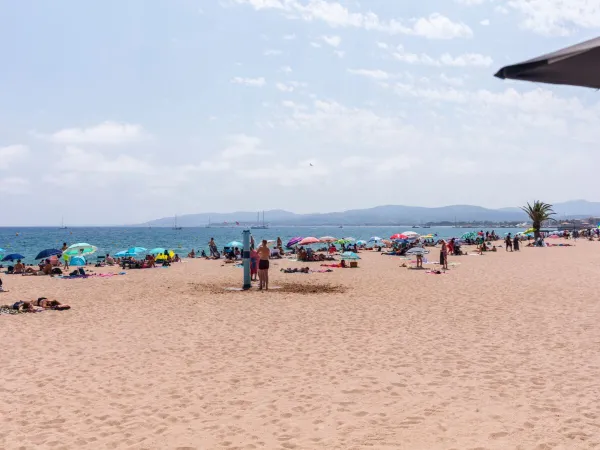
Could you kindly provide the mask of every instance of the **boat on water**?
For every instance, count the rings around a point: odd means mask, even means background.
[[[64,221],[64,217],[62,217],[61,220],[61,224],[60,229],[67,229],[67,226],[65,226]]]
[[[251,226],[251,229],[260,230],[264,230],[269,229],[269,225],[265,223],[265,217],[264,212],[263,210],[262,223],[260,223],[260,213],[257,213],[257,224]]]
[[[417,225],[413,225],[412,228],[415,229],[421,228],[421,226]]]
[[[171,229],[176,230],[182,230],[182,227],[180,226],[178,226],[177,217],[177,215],[175,215],[174,220],[173,228]]]

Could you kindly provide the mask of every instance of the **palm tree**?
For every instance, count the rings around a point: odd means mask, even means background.
[[[527,202],[527,205],[521,208],[529,217],[533,224],[532,226],[534,230],[534,235],[536,239],[540,236],[540,229],[543,222],[548,220],[555,213],[552,209],[552,205],[537,200],[531,205]]]

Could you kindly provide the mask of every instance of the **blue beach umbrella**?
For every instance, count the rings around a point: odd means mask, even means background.
[[[362,240],[358,240],[357,242],[356,240],[356,244],[360,246],[361,245],[366,245],[367,243],[367,241]]]
[[[86,259],[82,256],[74,256],[70,258],[69,265],[74,266],[85,266],[86,264]]]
[[[243,247],[243,244],[241,242],[237,241],[231,241],[225,246],[228,247]]]
[[[148,252],[152,255],[164,254],[166,251],[166,249],[164,248],[155,248],[151,250]]]
[[[15,254],[10,254],[5,256],[2,260],[3,261],[12,261],[21,259],[22,260],[26,258],[24,256],[20,254],[14,253]]]
[[[136,254],[143,253],[147,252],[147,249],[142,247],[132,247],[128,249],[127,252]]]
[[[343,254],[342,252],[341,258],[345,260],[357,260],[361,259],[356,253],[352,252],[344,252]]]
[[[378,242],[383,240],[382,238],[377,236],[374,236],[370,238],[368,242]]]
[[[35,258],[36,260],[45,259],[55,255],[61,255],[62,251],[55,249],[47,249],[40,251],[36,257]]]
[[[119,258],[126,257],[134,257],[138,254],[129,252],[129,250],[123,250],[125,251],[121,251],[115,254],[114,256]]]

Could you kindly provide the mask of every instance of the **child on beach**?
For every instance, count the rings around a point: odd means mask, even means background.
[[[258,267],[259,255],[257,251],[253,248],[250,253],[251,271],[251,280],[253,281],[257,281]]]

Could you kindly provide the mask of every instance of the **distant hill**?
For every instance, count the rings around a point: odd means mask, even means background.
[[[388,205],[365,209],[361,209],[329,213],[299,214],[282,210],[265,211],[265,221],[272,225],[298,225],[302,226],[329,225],[407,225],[442,221],[457,222],[476,221],[492,221],[496,222],[511,221],[525,221],[528,217],[517,207],[491,209],[470,205],[456,205],[432,208],[396,205]],[[178,225],[184,227],[195,227],[208,225],[209,220],[214,224],[227,223],[255,224],[257,220],[257,212],[240,211],[229,213],[206,213],[178,216]],[[595,216],[600,217],[600,203],[580,200],[554,204],[557,220],[565,217],[576,218]],[[143,224],[159,227],[169,227],[173,225],[173,217],[166,217]]]

